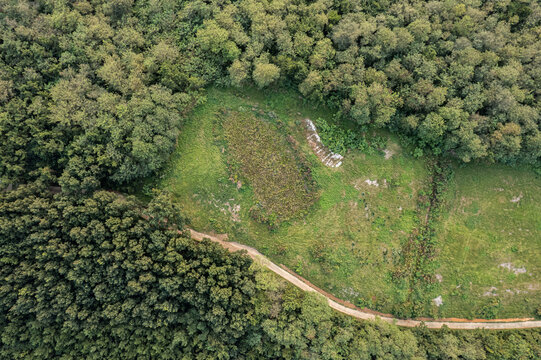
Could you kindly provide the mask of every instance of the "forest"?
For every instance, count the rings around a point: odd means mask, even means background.
[[[541,176],[541,4],[536,0],[222,0],[35,0],[0,0],[0,359],[500,359],[532,359],[541,358],[541,329],[503,331],[406,329],[381,322],[359,321],[332,311],[321,297],[303,292],[273,276],[242,253],[230,253],[210,241],[194,242],[187,229],[193,222],[178,195],[156,188],[136,197],[148,179],[163,177],[179,144],[189,116],[209,102],[208,88],[258,88],[264,91],[289,91],[306,103],[331,109],[333,121],[352,128],[346,132],[320,121],[329,145],[338,151],[380,149],[381,138],[374,133],[395,135],[414,158],[443,163],[520,167]],[[308,214],[318,202],[315,175],[310,174],[310,161],[301,157],[294,139],[273,138],[273,127],[241,112],[225,109],[223,123],[233,175],[245,174],[260,206],[250,214],[273,228]],[[276,165],[286,176],[287,195],[277,184]],[[293,150],[279,154],[264,154],[284,143]],[[264,157],[263,169],[272,174],[261,180],[261,170],[252,165]],[[266,131],[271,135],[260,142],[256,135]],[[244,146],[252,146],[253,154],[243,154]],[[409,282],[417,281],[413,270]],[[201,184],[207,176],[198,174]],[[423,231],[432,232],[431,223]]]

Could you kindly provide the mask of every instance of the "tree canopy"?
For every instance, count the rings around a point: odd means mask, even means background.
[[[175,147],[184,114],[204,100],[204,86],[291,86],[306,98],[329,104],[343,117],[364,127],[386,127],[437,155],[446,154],[467,162],[475,159],[541,165],[541,6],[537,0],[466,1],[450,0],[219,0],[81,0],[0,0],[0,307],[0,358],[11,359],[262,359],[540,359],[541,331],[456,333],[451,331],[405,330],[383,323],[360,322],[333,312],[321,299],[276,281],[243,254],[230,254],[210,241],[195,242],[184,231],[182,213],[167,194],[156,194],[148,205],[105,189],[126,185],[159,172]]]
[[[541,6],[534,0],[490,1],[417,1],[401,0],[379,1],[338,1],[242,0],[225,4],[210,4],[206,7],[213,10],[201,15],[193,41],[203,60],[228,48],[227,55],[212,63],[227,70],[207,74],[214,81],[230,83],[237,86],[251,78],[258,87],[268,86],[277,81],[297,87],[304,96],[326,103],[338,109],[343,116],[362,125],[385,127],[414,140],[419,148],[427,148],[434,154],[447,154],[466,162],[477,158],[513,164],[521,162],[537,165],[541,163],[540,46]],[[211,48],[208,44],[209,34],[213,34]]]
[[[49,176],[43,172],[37,181],[0,194],[0,357],[8,359],[30,358],[35,359],[138,359],[142,358],[163,359],[402,359],[533,359],[541,355],[540,330],[505,332],[460,332],[445,330],[436,332],[425,329],[406,330],[381,322],[362,322],[333,311],[321,297],[301,291],[254,266],[250,258],[240,253],[231,254],[211,241],[195,242],[182,232],[183,220],[167,193],[157,194],[147,207],[140,207],[134,199],[105,191],[96,191],[92,195],[77,197],[52,193],[47,185]]]
[[[164,164],[174,147],[181,122],[181,113],[191,106],[197,98],[195,80],[190,80],[184,68],[183,57],[175,40],[166,34],[159,37],[148,33],[148,23],[140,22],[133,1],[90,2],[6,1],[0,14],[0,30],[3,40],[0,46],[0,137],[6,140],[0,143],[0,178],[6,183],[20,183],[32,178],[33,172],[43,167],[50,167],[65,191],[97,189],[102,185],[123,184],[153,174]]]
[[[407,0],[372,1],[360,0],[307,2],[286,0],[196,1],[25,1],[5,0],[0,15],[0,136],[6,140],[0,144],[0,178],[7,184],[32,178],[33,171],[48,165],[67,191],[121,185],[157,172],[172,151],[183,113],[202,99],[199,89],[209,84],[242,86],[252,81],[258,88],[279,84],[295,87],[306,97],[334,106],[342,116],[364,126],[386,127],[415,142],[416,146],[432,153],[449,155],[466,162],[479,158],[510,164],[520,162],[541,165],[540,45],[541,7],[536,0],[480,1],[437,0],[433,1]]]
[[[256,334],[251,330],[254,325],[253,298],[256,294],[255,274],[249,257],[238,254],[227,254],[223,248],[210,242],[197,243],[179,231],[183,221],[174,205],[165,195],[158,196],[143,210],[133,200],[110,192],[98,191],[89,196],[75,199],[61,194],[53,195],[43,183],[34,183],[0,194],[0,330],[0,357],[14,359],[23,357],[36,359],[65,358],[178,358],[179,354],[199,354],[199,358],[236,358],[238,354],[246,353]]]

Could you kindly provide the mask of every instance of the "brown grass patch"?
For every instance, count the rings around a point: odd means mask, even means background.
[[[271,123],[246,112],[223,111],[222,124],[230,158],[230,167],[234,178],[239,177],[244,179],[251,185],[257,202],[250,211],[252,216],[258,220],[273,226],[305,213],[315,200],[314,186],[308,169],[302,166],[302,162],[286,140]]]

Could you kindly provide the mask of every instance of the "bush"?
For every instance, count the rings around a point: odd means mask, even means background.
[[[317,118],[315,122],[322,143],[335,153],[344,154],[349,150],[355,150],[364,151],[371,153],[384,148],[386,144],[386,138],[379,136],[372,136],[368,142],[365,134],[361,132],[361,128],[356,131],[343,128],[333,124],[329,124],[325,119]]]

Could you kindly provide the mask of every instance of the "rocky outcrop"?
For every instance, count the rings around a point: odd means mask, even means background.
[[[322,161],[324,165],[335,168],[342,165],[343,156],[339,154],[333,152],[323,145],[322,141],[317,132],[317,130],[313,122],[309,119],[305,119],[304,122],[307,131],[306,136],[309,144],[312,149],[318,158]]]

